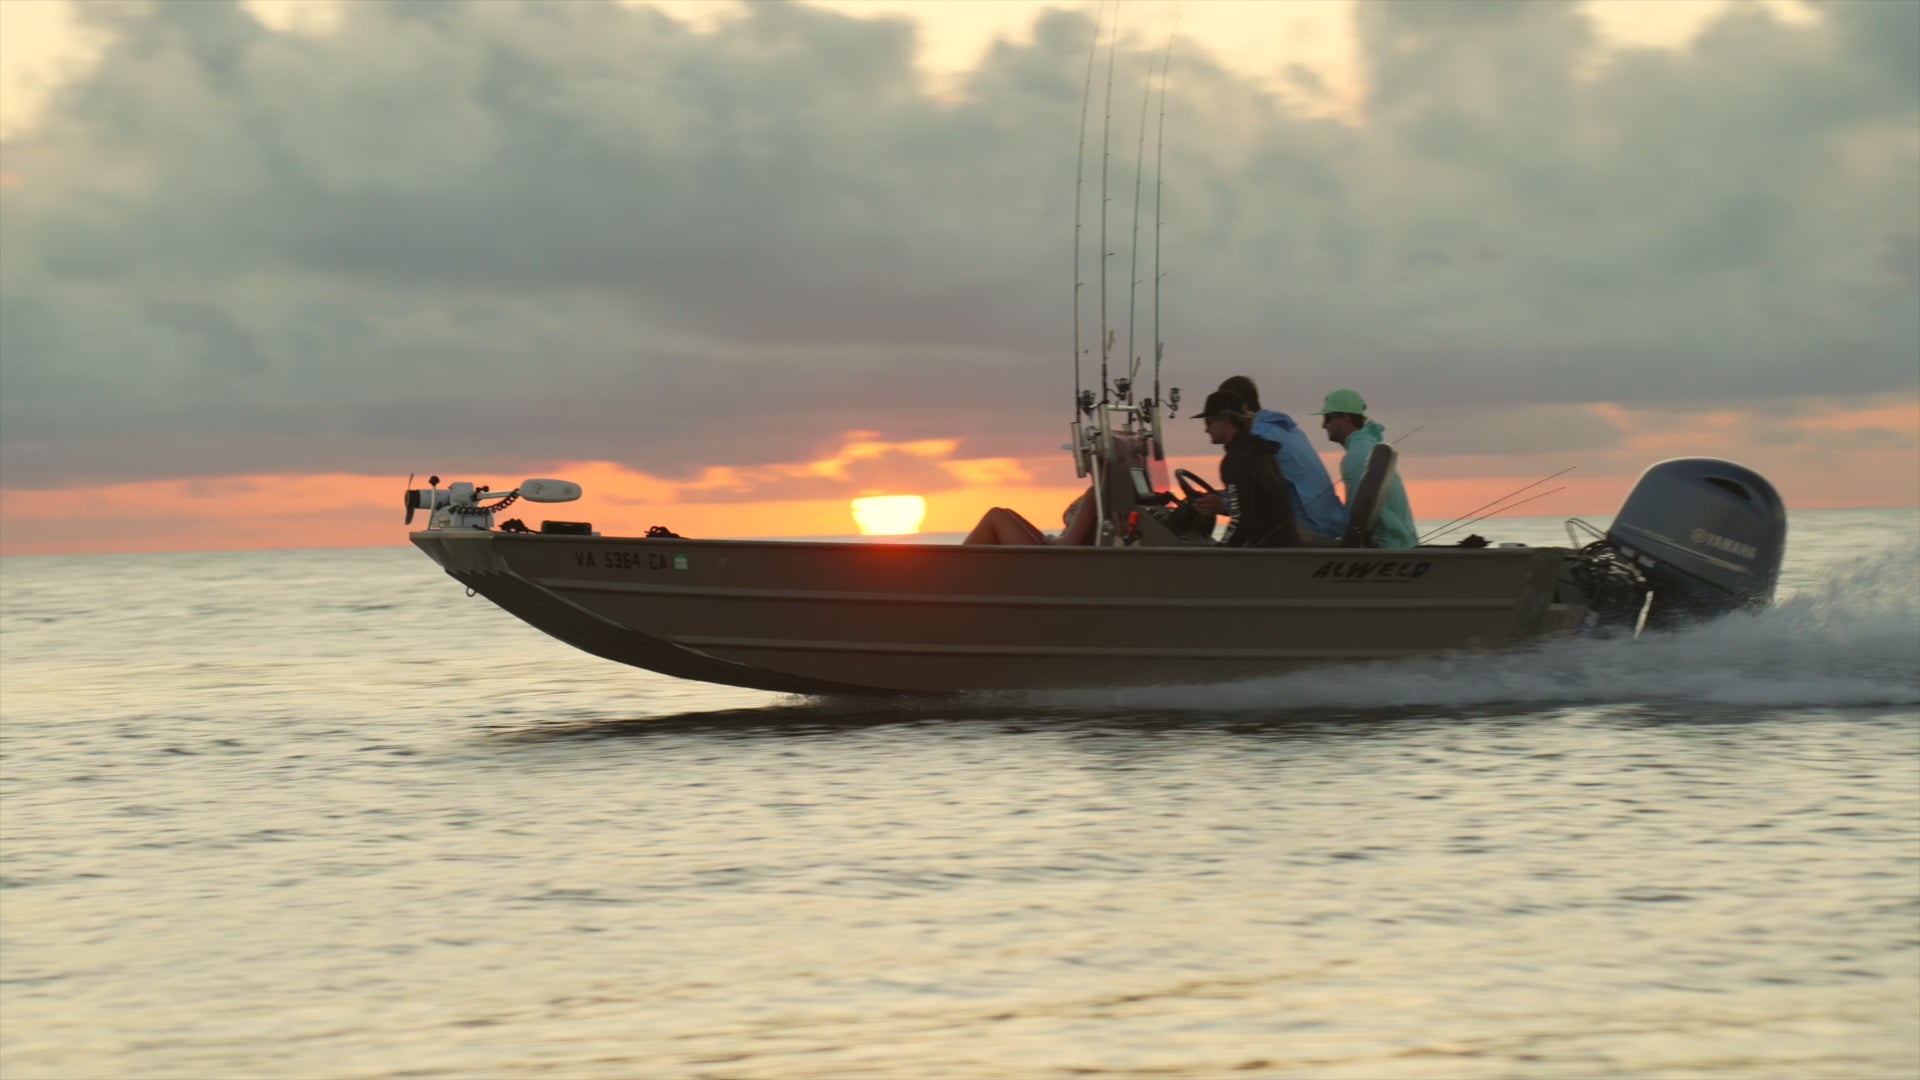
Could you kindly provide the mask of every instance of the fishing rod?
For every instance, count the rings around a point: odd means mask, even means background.
[[[1083,99],[1076,159],[1076,175],[1074,205],[1073,262],[1073,333],[1074,407],[1076,411],[1082,407],[1082,398],[1080,324],[1080,295],[1083,285],[1080,274],[1082,215],[1081,209],[1084,174],[1084,156],[1086,123],[1090,102],[1091,81],[1105,6],[1104,1],[1097,9],[1095,26],[1089,53],[1083,89]]]
[[[1567,489],[1564,485],[1537,494],[1510,504],[1505,505],[1487,513],[1444,528],[1421,538],[1420,543],[1424,544],[1426,540],[1465,528],[1539,498]]]
[[[1131,282],[1130,295],[1128,352],[1130,357],[1129,386],[1137,384],[1141,357],[1134,345],[1134,300],[1139,282],[1137,275],[1141,175],[1144,170],[1144,136],[1151,96],[1154,61],[1150,56],[1140,115],[1140,131],[1137,158]],[[1157,373],[1159,352],[1157,311],[1159,236],[1160,231],[1161,161],[1163,155],[1165,76],[1162,72],[1162,102],[1156,152],[1156,201],[1155,246],[1156,301],[1154,329]],[[1170,51],[1174,33],[1169,31],[1166,59],[1170,59]],[[1159,394],[1156,379],[1155,400]],[[1175,27],[1179,20],[1176,12]]]
[[[1174,26],[1170,30],[1161,65],[1161,99],[1156,131],[1156,190],[1154,244],[1153,332],[1155,359],[1153,401],[1156,419],[1153,428],[1156,434],[1154,450],[1157,459],[1164,459],[1164,450],[1158,434],[1160,430],[1157,410],[1162,400],[1160,375],[1164,349],[1160,328],[1160,286],[1163,276],[1160,267],[1162,218],[1164,134],[1168,72],[1172,47],[1181,13],[1176,8]],[[1177,408],[1177,389],[1170,410]]]
[[[1144,138],[1152,86],[1153,62],[1151,57],[1143,91],[1136,156],[1136,177],[1130,257],[1129,318],[1128,352],[1130,364],[1124,397],[1127,404],[1132,404],[1134,383],[1137,378],[1140,360],[1135,344],[1138,272],[1141,190],[1144,168]]]
[[[1103,404],[1110,400],[1108,361],[1114,334],[1108,329],[1107,308],[1107,262],[1111,253],[1108,249],[1107,230],[1108,180],[1110,153],[1111,103],[1119,10],[1109,28],[1109,60],[1106,83],[1101,186],[1100,233],[1100,308],[1102,360],[1101,369],[1101,400]]]
[[[1577,469],[1577,464],[1557,472],[1500,497],[1440,526],[1439,528],[1420,538],[1420,542],[1446,531],[1453,531],[1450,527],[1514,496],[1557,478]]]

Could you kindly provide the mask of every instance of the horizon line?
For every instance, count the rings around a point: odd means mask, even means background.
[[[393,543],[280,546],[229,548],[199,546],[120,551],[30,551],[8,552],[0,548],[0,560],[50,558],[110,558],[137,555],[236,554],[353,551],[404,549],[409,545],[407,533]],[[680,536],[673,539],[699,541],[810,542],[897,544],[932,537],[965,537],[965,532],[922,532],[910,534],[866,535],[851,533],[826,533],[803,535]],[[1802,514],[1839,514],[1911,510],[1920,512],[1920,502],[1869,506],[1788,508],[1789,517]],[[1472,523],[1477,526],[1482,521],[1565,521],[1587,517],[1612,518],[1612,512],[1601,514],[1560,514],[1508,517],[1489,517]],[[587,539],[643,540],[660,538],[598,534]],[[1450,519],[1438,518],[1416,523],[1432,526],[1451,524]],[[1457,546],[1451,544],[1427,545],[1438,548]]]

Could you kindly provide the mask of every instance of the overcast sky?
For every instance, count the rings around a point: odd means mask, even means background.
[[[325,32],[277,32],[234,3],[123,4],[96,0],[76,8],[100,60],[0,142],[0,484],[20,490],[122,480],[274,473],[401,474],[412,468],[523,469],[554,460],[616,460],[661,476],[819,456],[857,429],[888,439],[960,438],[967,457],[1032,456],[1053,450],[1071,398],[1073,175],[1093,9],[1045,10],[962,77],[931,85],[916,66],[915,23],[770,2],[698,26],[645,6],[488,0],[346,5]],[[1740,410],[1784,418],[1920,396],[1920,3],[1827,3],[1790,23],[1755,5],[1730,8],[1684,49],[1605,49],[1582,10],[1561,3],[1428,2],[1361,5],[1354,34],[1365,96],[1350,117],[1305,68],[1285,97],[1189,40],[1176,41],[1166,105],[1162,326],[1169,382],[1196,401],[1225,374],[1255,374],[1273,406],[1309,413],[1333,386],[1356,386],[1383,412],[1448,419],[1420,438],[1428,457],[1604,446],[1622,437],[1589,403],[1651,413]],[[1114,73],[1108,307],[1124,351],[1142,86],[1168,28],[1147,18],[1123,29]],[[1101,58],[1088,139],[1082,335],[1097,349]],[[1142,240],[1151,245],[1156,128],[1148,126]],[[1142,288],[1136,338],[1150,356],[1151,295]]]

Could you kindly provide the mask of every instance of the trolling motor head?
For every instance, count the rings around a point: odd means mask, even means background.
[[[469,482],[453,482],[445,490],[439,489],[440,477],[431,476],[429,489],[407,489],[403,495],[407,524],[411,524],[416,511],[424,510],[430,513],[428,530],[466,528],[489,530],[493,527],[493,514],[522,497],[530,502],[557,503],[574,501],[583,494],[580,485],[568,481],[551,479],[530,479],[507,491],[495,492],[483,485],[477,487]]]

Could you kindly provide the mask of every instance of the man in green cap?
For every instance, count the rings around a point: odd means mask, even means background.
[[[1369,421],[1366,415],[1366,403],[1355,390],[1339,389],[1328,394],[1318,415],[1323,416],[1323,428],[1331,440],[1345,446],[1340,469],[1347,493],[1349,509],[1363,478],[1372,449],[1382,441],[1385,429],[1380,423]],[[1378,548],[1407,549],[1418,545],[1418,536],[1404,486],[1396,468],[1388,486],[1371,539]]]

